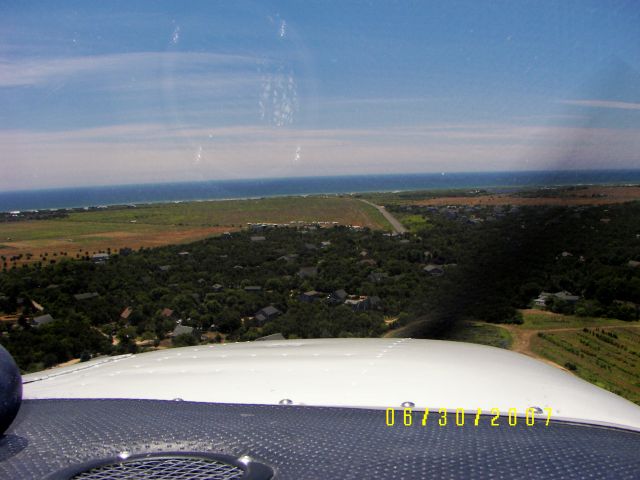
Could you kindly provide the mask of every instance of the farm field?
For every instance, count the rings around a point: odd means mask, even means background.
[[[447,340],[474,343],[508,349],[511,347],[513,340],[510,332],[495,325],[479,322],[467,322],[459,328],[443,339]]]
[[[624,397],[640,405],[640,328],[628,327],[588,327],[575,331],[540,332],[532,338],[531,349],[535,353],[565,367],[581,378]]]
[[[493,193],[489,191],[470,190],[466,189],[374,193],[360,194],[364,197],[377,204],[385,204],[435,206],[446,206],[450,205],[467,206],[496,206],[501,205],[536,206],[569,206],[592,205],[607,205],[640,200],[640,187],[634,186],[590,186],[588,187],[560,187],[541,190],[526,189],[505,193]]]
[[[498,327],[510,333],[513,339],[510,349],[534,357],[570,371],[581,378],[624,397],[640,405],[640,323],[609,319],[571,316],[536,310],[522,310],[524,321],[522,325],[502,325]]]
[[[47,261],[60,256],[74,258],[87,252],[91,254],[109,249],[115,251],[125,247],[133,248],[148,247],[192,242],[227,231],[237,230],[246,227],[247,223],[334,222],[339,224],[365,226],[377,229],[389,229],[389,225],[382,215],[373,207],[351,198],[329,197],[285,197],[264,199],[142,205],[135,208],[114,208],[71,213],[67,218],[0,223],[0,254],[6,258],[24,255],[16,264],[40,260],[40,255],[47,254]]]
[[[523,192],[504,194],[491,194],[456,196],[440,196],[436,198],[430,198],[403,202],[417,205],[434,206],[459,205],[480,206],[514,205],[523,206],[569,206],[592,205],[606,205],[640,200],[640,187],[624,187],[591,187],[580,189],[564,189],[550,190],[542,194]]]
[[[581,378],[640,405],[640,322],[632,322],[613,319],[570,316],[539,310],[527,309],[522,311],[524,323],[520,325],[508,324],[495,324],[471,321],[462,323],[459,327],[442,339],[474,343],[508,349],[531,356],[559,368],[567,370]],[[398,329],[387,332],[386,337],[413,337],[420,320]]]

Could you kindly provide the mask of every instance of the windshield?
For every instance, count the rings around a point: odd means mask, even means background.
[[[640,293],[640,12],[634,2],[468,1],[436,2],[257,2],[241,0],[208,2],[5,2],[0,8],[0,338],[24,374],[108,357],[188,346],[226,344],[264,339],[373,338],[425,338],[487,345],[526,354],[640,405],[639,317]]]

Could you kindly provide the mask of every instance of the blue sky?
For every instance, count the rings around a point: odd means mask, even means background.
[[[368,2],[322,1],[266,2],[213,0],[199,2],[159,1],[94,2],[4,2],[0,7],[0,129],[0,190],[52,187],[217,179],[375,173],[616,168],[640,167],[640,9],[635,1],[402,1]]]

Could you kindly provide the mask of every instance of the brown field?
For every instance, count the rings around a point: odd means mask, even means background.
[[[0,255],[8,258],[22,254],[22,258],[14,263],[18,265],[41,261],[40,255],[47,254],[47,260],[63,258],[75,258],[78,253],[81,257],[86,251],[90,255],[110,249],[114,253],[126,247],[136,250],[142,247],[148,248],[172,244],[178,244],[196,241],[228,231],[237,231],[238,227],[177,228],[173,227],[167,227],[154,231],[135,232],[127,231],[107,231],[99,233],[82,235],[75,235],[71,238],[61,238],[14,241],[4,241],[0,246]],[[32,255],[31,259],[25,258],[28,253]]]
[[[511,194],[501,194],[477,196],[457,196],[443,197],[412,201],[410,204],[434,206],[459,205],[482,206],[510,205],[529,206],[568,206],[591,205],[605,205],[640,200],[640,187],[589,187],[584,189],[568,190],[559,189],[555,195],[551,190],[543,196],[535,197],[527,197]]]
[[[48,262],[53,259],[70,258],[106,251],[116,252],[125,246],[134,249],[193,242],[228,231],[236,231],[246,227],[248,223],[270,223],[287,224],[291,222],[357,225],[380,229],[390,229],[390,225],[375,207],[351,198],[315,196],[311,197],[280,197],[264,199],[141,205],[136,208],[115,208],[95,211],[73,212],[64,218],[49,220],[34,220],[0,223],[0,257],[0,269],[5,261],[8,266],[40,261]],[[9,259],[22,254],[22,258],[14,262]],[[46,253],[47,257],[43,260],[40,256]]]

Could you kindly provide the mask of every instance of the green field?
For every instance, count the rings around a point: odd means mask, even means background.
[[[555,332],[540,332],[532,338],[531,347],[533,352],[558,364],[573,370],[574,374],[592,383],[640,404],[640,328],[628,327],[619,327],[585,328],[584,330]]]
[[[134,221],[139,224],[191,226],[244,226],[248,223],[286,223],[298,221],[303,222],[335,222],[345,225],[357,225],[386,230],[389,226],[383,216],[374,208],[352,198],[330,197],[316,196],[318,197],[283,197],[249,200],[235,200],[142,205],[135,208],[115,209],[76,213],[69,215],[68,220],[74,222],[125,223]]]
[[[584,317],[555,314],[549,312],[530,310],[522,310],[524,322],[519,328],[532,330],[549,329],[576,328],[603,326],[622,326],[629,325],[630,322],[614,319],[602,318]]]
[[[32,261],[37,261],[40,255],[65,252],[65,256],[75,257],[80,252],[92,253],[109,249],[149,247],[195,241],[230,230],[235,230],[246,227],[248,223],[270,223],[289,224],[293,222],[351,225],[365,226],[375,229],[389,230],[390,226],[378,210],[354,198],[330,196],[314,196],[310,197],[283,197],[249,200],[211,201],[140,205],[134,208],[118,207],[70,213],[67,217],[53,220],[40,220],[0,223],[0,254],[6,258],[19,255],[33,254]],[[20,263],[28,260],[22,257]]]
[[[462,325],[442,340],[448,340],[473,343],[509,349],[513,340],[511,335],[507,330],[490,324],[473,322],[469,322]]]

